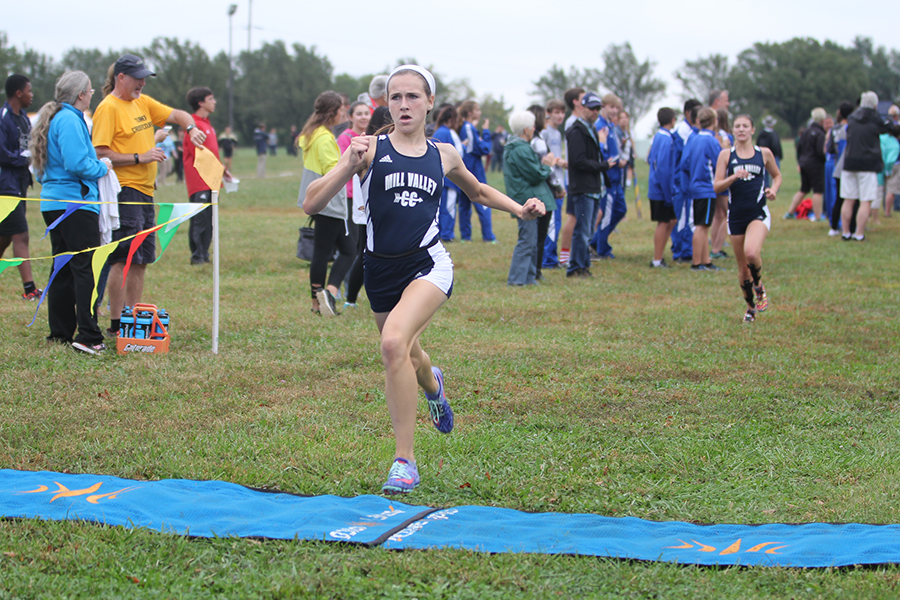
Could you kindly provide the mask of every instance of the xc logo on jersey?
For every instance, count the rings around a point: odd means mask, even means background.
[[[411,192],[409,190],[405,190],[401,193],[395,193],[395,203],[399,203],[405,207],[413,207],[417,204],[422,201],[415,191]]]

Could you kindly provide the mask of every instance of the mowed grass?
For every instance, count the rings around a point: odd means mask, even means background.
[[[495,211],[494,226],[501,244],[449,244],[457,272],[452,297],[434,318],[421,343],[444,372],[458,424],[449,437],[432,429],[422,404],[416,442],[422,485],[408,500],[429,506],[488,505],[531,511],[581,512],[706,523],[825,522],[896,523],[900,500],[900,378],[898,374],[898,217],[873,225],[862,245],[827,237],[824,224],[780,220],[799,182],[788,148],[783,191],[772,208],[773,228],[764,248],[764,278],[772,305],[754,324],[741,324],[743,308],[733,257],[719,261],[726,273],[693,273],[681,265],[666,271],[649,269],[653,226],[645,197],[640,221],[630,191],[628,217],[611,239],[617,259],[594,264],[594,280],[567,280],[560,270],[545,271],[544,285],[514,290],[504,285],[516,234],[514,219]],[[88,358],[46,343],[46,308],[28,329],[36,305],[22,302],[18,274],[11,268],[0,276],[0,463],[4,468],[105,474],[140,479],[215,479],[306,494],[378,494],[394,451],[376,329],[365,302],[332,320],[309,313],[308,264],[295,258],[297,230],[306,220],[296,205],[301,162],[283,155],[269,159],[269,178],[255,180],[255,155],[244,149],[235,161],[241,192],[223,195],[221,211],[222,295],[220,353],[211,355],[211,268],[190,266],[186,224],[159,263],[148,269],[144,299],[171,311],[172,348],[168,355]],[[831,570],[702,568],[579,557],[490,555],[450,550],[394,552],[333,544],[232,539],[202,540],[85,524],[0,520],[0,598],[126,597],[385,598],[649,597],[894,598],[900,593],[900,569],[895,567]],[[33,256],[50,255],[36,203],[29,208]],[[157,201],[186,201],[184,186],[169,185],[158,191]],[[49,260],[34,265],[39,286],[47,282]],[[642,192],[646,193],[646,164],[640,163]]]

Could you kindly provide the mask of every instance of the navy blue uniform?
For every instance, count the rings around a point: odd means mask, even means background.
[[[366,198],[367,246],[364,258],[364,281],[372,310],[376,312],[389,312],[399,301],[405,288],[415,279],[427,279],[449,296],[452,290],[452,263],[447,252],[440,243],[438,222],[444,175],[440,152],[434,143],[428,139],[425,154],[419,157],[401,155],[393,146],[387,134],[377,137],[375,157],[362,181],[361,189]]]
[[[726,178],[732,176],[736,170],[743,169],[747,171],[748,175],[746,179],[738,179],[728,188],[729,200],[728,228],[731,235],[744,235],[749,223],[755,220],[763,221],[768,230],[771,221],[769,211],[766,205],[765,184],[765,178],[766,170],[762,151],[758,146],[754,146],[754,155],[750,158],[742,158],[738,156],[735,147],[731,148],[726,174]]]

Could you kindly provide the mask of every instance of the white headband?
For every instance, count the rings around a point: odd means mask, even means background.
[[[436,95],[436,86],[434,77],[428,70],[420,66],[411,64],[406,64],[396,67],[390,74],[387,81],[386,90],[389,88],[391,78],[399,72],[409,70],[416,72],[424,78],[429,86],[431,95]]]

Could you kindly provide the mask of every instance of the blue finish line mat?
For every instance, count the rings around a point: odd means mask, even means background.
[[[455,548],[494,553],[531,553],[579,555],[703,565],[734,565],[814,568],[870,564],[900,563],[900,525],[830,524],[699,525],[682,522],[654,522],[631,517],[615,518],[589,514],[529,513],[500,508],[469,506],[441,509],[407,504],[374,495],[346,498],[334,496],[306,497],[277,492],[260,491],[227,482],[182,480],[138,481],[106,476],[0,470],[0,517],[51,520],[75,520],[196,537],[250,537],[348,542],[395,549]]]

